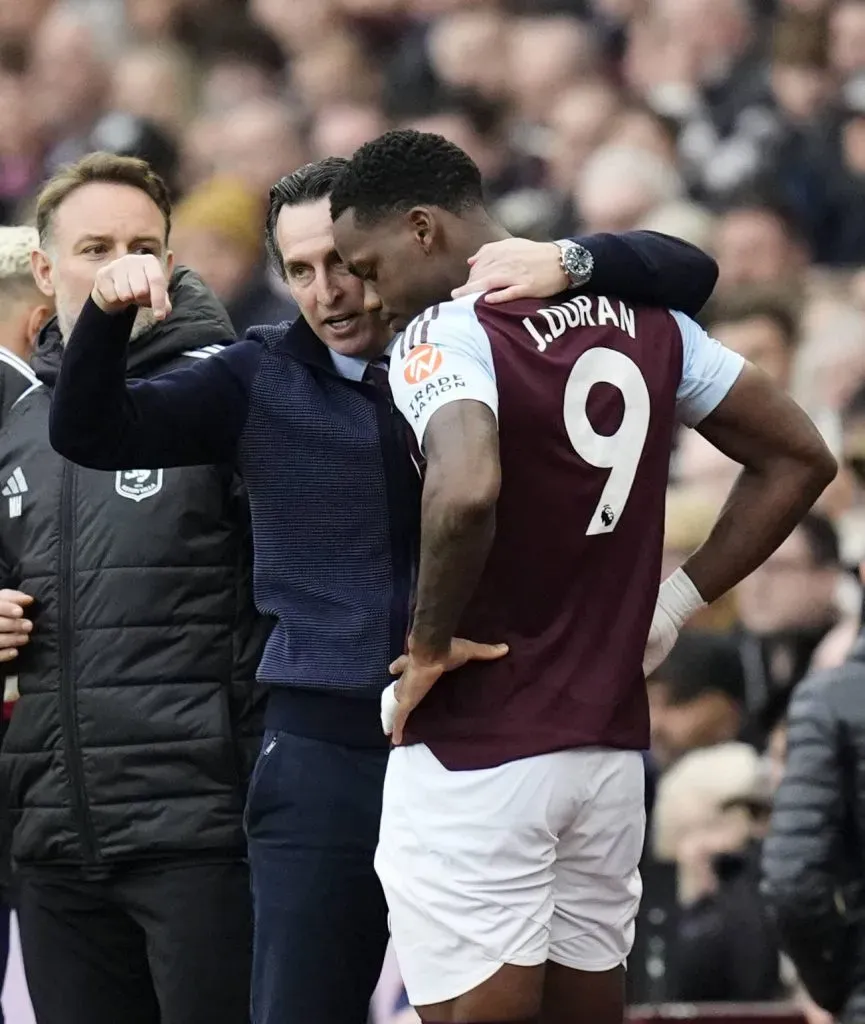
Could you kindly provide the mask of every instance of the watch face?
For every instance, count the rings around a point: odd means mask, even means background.
[[[593,268],[593,259],[590,253],[581,246],[574,244],[566,248],[563,252],[562,261],[566,271],[574,284],[584,283],[590,278]]]

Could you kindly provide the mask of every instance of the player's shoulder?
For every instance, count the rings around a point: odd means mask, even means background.
[[[397,341],[397,351],[400,358],[406,359],[413,350],[425,345],[434,345],[444,347],[462,347],[475,344],[486,336],[476,311],[476,305],[483,293],[478,293],[430,306],[411,321]]]

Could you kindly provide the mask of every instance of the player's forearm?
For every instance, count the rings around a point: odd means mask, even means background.
[[[495,534],[495,493],[480,491],[458,494],[453,486],[428,476],[424,488],[421,535],[421,552],[417,599],[412,630],[409,640],[409,651],[423,659],[435,660],[446,655],[462,614],[480,580]]]
[[[731,589],[752,572],[776,550],[810,509],[835,474],[835,463],[827,451],[824,456],[817,454],[811,462],[780,460],[760,470],[745,468],[740,474],[708,539],[684,564],[683,568],[704,600],[709,604]]]

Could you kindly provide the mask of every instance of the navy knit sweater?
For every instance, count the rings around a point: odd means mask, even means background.
[[[149,381],[126,381],[126,350],[135,310],[109,317],[88,300],[69,340],[53,397],[50,428],[51,443],[60,454],[81,465],[105,470],[235,462],[249,492],[255,550],[255,596],[259,610],[277,620],[259,670],[259,680],[273,686],[271,724],[308,717],[309,708],[298,709],[297,695],[315,705],[315,694],[346,695],[355,707],[342,715],[327,701],[329,719],[344,717],[344,728],[330,723],[324,731],[350,741],[355,738],[357,697],[373,708],[388,678],[387,665],[402,649],[407,629],[417,553],[420,484],[409,453],[404,426],[375,387],[338,376],[328,352],[304,322],[252,329],[246,338],[191,366]],[[601,235],[579,240],[593,252],[596,268],[591,288],[637,303],[651,303],[696,312],[710,295],[718,271],[713,261],[691,246],[653,233],[637,232],[623,236]],[[368,740],[381,735],[371,709],[362,728]],[[289,714],[273,695],[290,687],[295,702]]]

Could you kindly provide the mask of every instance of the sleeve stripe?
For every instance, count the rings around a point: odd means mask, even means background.
[[[404,360],[410,350],[416,347],[428,343],[429,324],[438,317],[440,309],[440,303],[426,309],[426,310],[410,324],[404,333],[400,345],[400,355]]]
[[[199,349],[183,351],[181,355],[192,358],[203,360],[219,353],[224,350],[224,346],[209,346]]]
[[[420,341],[421,345],[428,343],[428,340],[430,324],[439,316],[439,305],[435,305],[426,312],[430,315],[424,320],[421,328]]]

